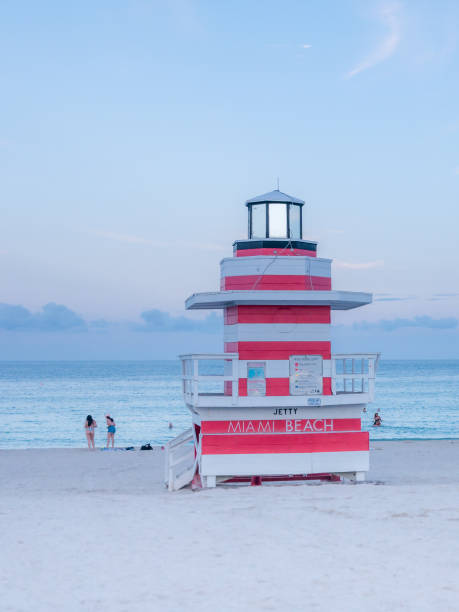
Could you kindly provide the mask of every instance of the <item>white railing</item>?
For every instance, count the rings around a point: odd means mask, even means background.
[[[240,404],[238,395],[239,379],[239,361],[237,353],[224,353],[222,354],[189,354],[180,356],[182,363],[182,386],[185,403],[190,406],[200,406],[200,400],[210,396],[215,399],[219,398],[219,405],[223,401],[225,406],[236,406]],[[324,377],[332,376],[332,395],[355,394],[366,395],[365,401],[372,402],[374,397],[376,368],[379,358],[379,353],[360,353],[358,354],[332,354],[331,361],[324,361]],[[218,361],[223,362],[223,373],[218,374],[204,373],[200,372],[200,365],[204,366],[203,361]],[[202,391],[203,383],[210,384],[213,389],[206,393]],[[257,396],[257,402],[267,403],[268,397]],[[220,389],[216,389],[216,383],[220,384]],[[324,402],[327,396],[322,396]],[[298,400],[300,396],[295,396]]]
[[[331,374],[332,382],[332,395],[351,393],[367,393],[369,402],[373,401],[374,397],[376,369],[380,355],[379,353],[373,353],[371,354],[364,353],[360,354],[332,354],[332,370]]]
[[[205,395],[199,392],[200,383],[204,382],[210,383],[212,387],[216,383],[223,383],[222,387],[218,390],[214,389],[208,394],[222,396],[227,395],[231,400],[231,405],[237,405],[238,395],[238,353],[224,353],[222,354],[189,354],[180,356],[182,363],[182,385],[185,402],[189,405],[193,406],[197,406],[199,402],[199,395]],[[203,374],[200,370],[200,362],[204,361],[223,361],[223,374]],[[225,388],[225,382],[230,383],[231,394]]]
[[[190,483],[196,471],[197,463],[197,457],[195,449],[193,429],[188,429],[165,445],[165,466],[164,481],[169,491],[177,490]]]

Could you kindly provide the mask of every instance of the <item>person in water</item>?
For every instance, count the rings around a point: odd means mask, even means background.
[[[376,412],[374,415],[374,421],[373,426],[381,426],[382,419],[381,419],[380,415]]]
[[[107,448],[109,448],[110,444],[111,440],[112,448],[114,448],[114,437],[116,430],[116,425],[114,420],[111,416],[107,415],[106,414],[107,434]]]
[[[94,439],[95,433],[95,429],[97,426],[96,422],[90,414],[86,418],[84,428],[85,426],[85,431],[87,439],[89,449],[95,449],[95,444]]]

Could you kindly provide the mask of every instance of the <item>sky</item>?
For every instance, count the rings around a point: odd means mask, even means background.
[[[306,201],[303,238],[319,241],[318,256],[333,258],[333,288],[373,292],[372,305],[335,315],[334,347],[338,352],[381,351],[386,358],[459,358],[459,255],[459,4],[454,1],[263,1],[125,0],[65,2],[0,1],[0,8],[0,352],[0,359],[171,359],[181,352],[222,350],[221,323],[216,313],[185,313],[184,300],[192,293],[218,289],[220,259],[231,255],[233,240],[246,237],[246,199],[275,188],[278,176],[281,190]]]

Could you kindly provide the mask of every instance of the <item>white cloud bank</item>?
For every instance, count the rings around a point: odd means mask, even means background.
[[[385,39],[362,61],[346,74],[346,78],[351,78],[364,71],[384,61],[392,56],[396,50],[401,40],[400,4],[396,3],[391,3],[382,6],[379,12],[379,19],[388,29],[388,33]]]

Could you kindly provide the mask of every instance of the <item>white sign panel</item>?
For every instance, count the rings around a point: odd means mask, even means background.
[[[290,357],[289,363],[290,367],[290,395],[321,395],[323,388],[323,369],[322,356],[314,355],[295,355]]]
[[[266,396],[265,362],[247,362],[247,396]]]

